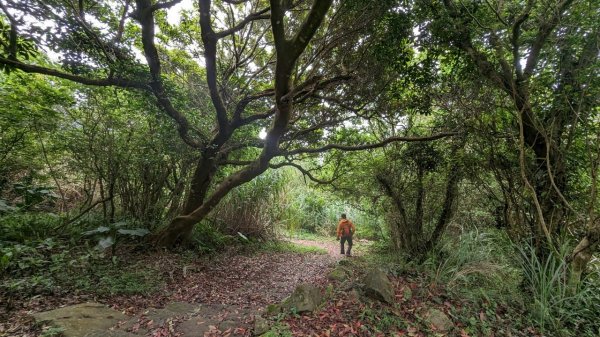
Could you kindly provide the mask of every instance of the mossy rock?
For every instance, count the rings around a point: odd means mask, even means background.
[[[390,304],[394,302],[394,292],[393,287],[386,273],[379,269],[371,269],[365,276],[363,280],[364,286],[364,290],[366,295],[374,299],[385,302]]]
[[[91,333],[105,332],[120,321],[127,319],[127,316],[120,312],[110,308],[102,304],[90,302],[65,307],[43,312],[32,314],[38,323],[46,322],[53,326],[63,328],[62,334],[66,337],[83,337]]]
[[[282,309],[287,312],[295,311],[297,313],[310,312],[316,309],[323,301],[323,297],[319,288],[309,284],[300,284],[290,296],[284,300],[281,304]]]
[[[344,267],[349,267],[353,265],[353,263],[351,259],[343,259],[337,262],[338,265]]]
[[[330,271],[328,275],[328,279],[335,281],[343,281],[347,279],[350,273],[348,270],[340,266],[337,266],[337,267]]]
[[[276,315],[282,312],[282,310],[281,305],[277,304],[269,304],[265,309],[266,314],[270,316],[275,315]]]
[[[450,318],[442,311],[434,308],[430,308],[424,312],[424,319],[427,324],[437,330],[442,332],[446,332],[451,330],[454,326],[454,324]]]

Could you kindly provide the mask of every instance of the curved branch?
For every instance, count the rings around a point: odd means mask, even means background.
[[[0,64],[8,65],[8,66],[13,67],[27,73],[34,73],[52,76],[68,80],[86,85],[97,86],[114,86],[124,88],[134,88],[138,89],[149,90],[150,88],[147,83],[121,78],[116,78],[94,79],[62,72],[58,70],[35,65],[27,64],[17,61],[0,57]]]
[[[233,34],[241,30],[249,23],[253,21],[260,20],[269,19],[270,15],[265,13],[270,12],[270,6],[257,12],[250,14],[246,17],[243,20],[233,27],[223,31],[216,33],[216,38],[219,39]]]
[[[391,143],[398,142],[412,142],[431,141],[451,136],[455,136],[459,134],[458,132],[444,132],[429,136],[415,137],[399,136],[387,138],[381,141],[376,143],[356,145],[329,144],[319,148],[300,148],[288,151],[283,151],[276,154],[279,156],[288,156],[300,154],[315,153],[320,153],[335,149],[342,151],[359,151],[383,147]]]
[[[154,17],[150,0],[137,0],[138,12],[134,17],[140,24],[142,28],[142,41],[144,53],[146,58],[152,79],[150,85],[151,89],[159,104],[168,115],[178,123],[178,133],[184,142],[194,148],[201,148],[204,146],[189,135],[190,125],[186,117],[182,114],[174,107],[166,93],[161,76],[161,67],[160,60],[157,48],[154,42],[155,32],[155,26]]]
[[[200,10],[200,20],[201,36],[204,46],[204,50],[206,73],[206,78],[209,89],[211,100],[215,109],[219,130],[223,132],[227,132],[229,120],[226,107],[220,94],[217,82],[217,63],[216,59],[217,47],[217,43],[218,39],[212,27],[210,10],[211,4],[211,0],[199,0]]]
[[[336,179],[334,178],[328,180],[324,180],[314,177],[311,172],[305,169],[300,165],[292,162],[281,162],[283,163],[271,164],[270,163],[269,168],[276,169],[287,166],[292,167],[296,169],[302,173],[303,175],[307,177],[312,181],[316,183],[324,185],[333,183]]]
[[[540,25],[539,29],[534,41],[531,46],[529,55],[528,55],[524,73],[524,77],[530,77],[532,74],[539,60],[539,56],[542,48],[546,42],[550,34],[559,22],[563,12],[570,6],[573,0],[564,0],[556,8],[553,16],[548,20]]]

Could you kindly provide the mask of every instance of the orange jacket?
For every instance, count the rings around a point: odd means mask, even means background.
[[[341,219],[337,227],[337,236],[338,238],[342,236],[349,236],[353,235],[355,231],[355,227],[353,223],[350,220],[346,219]]]

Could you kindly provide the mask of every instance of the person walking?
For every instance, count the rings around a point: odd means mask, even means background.
[[[347,218],[346,214],[342,213],[341,218],[337,227],[337,239],[340,240],[341,254],[346,254],[346,256],[350,256],[353,243],[352,241],[352,237],[356,229],[353,223]],[[345,244],[347,240],[348,244],[347,250],[345,250]]]

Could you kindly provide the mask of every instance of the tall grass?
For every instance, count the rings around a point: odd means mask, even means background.
[[[515,294],[521,279],[508,238],[504,232],[489,228],[482,230],[476,228],[468,230],[460,229],[459,236],[448,236],[430,253],[423,266],[430,272],[432,284],[446,284],[449,289],[459,291],[465,296],[474,295],[484,293],[486,297],[509,299],[516,299]]]
[[[488,228],[482,230],[475,228],[468,230],[461,229],[458,235],[447,235],[439,245],[430,253],[422,266],[430,275],[431,282],[435,284],[445,284],[449,289],[457,291],[465,298],[483,296],[487,300],[506,302],[511,306],[520,305],[529,313],[525,318],[545,335],[561,337],[600,336],[600,263],[591,263],[591,269],[575,293],[568,283],[569,266],[566,258],[573,246],[567,242],[563,243],[556,252],[543,259],[538,256],[534,247],[529,243],[512,243],[504,231]]]
[[[557,336],[600,336],[600,287],[597,282],[598,270],[592,271],[579,288],[574,293],[568,282],[569,267],[566,258],[571,250],[571,246],[566,242],[559,247],[558,252],[553,252],[545,259],[540,258],[532,244],[516,245],[522,259],[521,265],[523,270],[525,290],[531,298],[530,311],[533,319],[542,332],[551,333]]]

